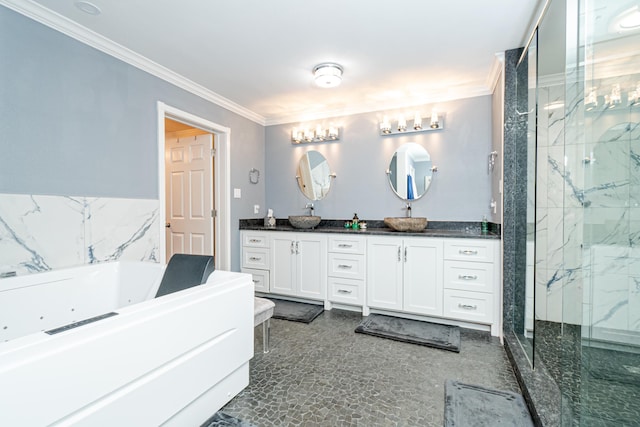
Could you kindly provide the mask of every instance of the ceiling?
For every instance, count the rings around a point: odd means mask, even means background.
[[[202,87],[251,112],[253,119],[266,125],[439,102],[491,93],[497,75],[496,54],[523,45],[538,5],[538,0],[460,0],[456,1],[402,0],[393,2],[378,0],[325,0],[321,2],[294,0],[236,0],[232,1],[192,0],[131,0],[125,1],[91,0],[102,12],[96,16],[83,12],[74,5],[76,0],[5,0],[4,3],[40,5],[163,66]],[[321,62],[336,62],[344,67],[343,83],[336,88],[322,89],[312,84],[312,68]]]

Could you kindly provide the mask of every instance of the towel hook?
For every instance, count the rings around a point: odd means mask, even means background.
[[[249,180],[251,184],[258,184],[259,182],[260,175],[260,171],[254,168],[251,168],[249,172]]]

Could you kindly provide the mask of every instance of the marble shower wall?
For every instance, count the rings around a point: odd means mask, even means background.
[[[625,95],[621,105],[612,109],[603,108],[603,97],[599,96],[599,108],[585,112],[583,84],[570,83],[568,87],[555,85],[539,88],[539,108],[536,214],[536,319],[592,326],[593,337],[606,339],[607,331],[626,331],[632,336],[640,333],[640,271],[640,186],[640,107],[628,107]],[[623,87],[635,87],[640,74],[599,80],[593,85],[608,91],[616,82]],[[566,101],[567,108],[543,110],[542,106]]]
[[[0,194],[0,274],[13,271],[20,275],[81,265],[116,260],[141,261],[158,261],[159,239],[158,214],[159,200],[30,195],[12,194]]]

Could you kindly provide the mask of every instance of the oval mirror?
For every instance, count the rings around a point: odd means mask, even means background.
[[[391,187],[398,196],[404,200],[414,200],[418,199],[424,195],[429,187],[432,179],[433,172],[431,159],[429,154],[426,149],[416,143],[405,143],[393,154],[387,173]]]
[[[312,150],[305,153],[300,157],[296,175],[299,187],[303,194],[310,200],[321,200],[327,195],[330,189],[332,175],[327,161],[321,153]]]

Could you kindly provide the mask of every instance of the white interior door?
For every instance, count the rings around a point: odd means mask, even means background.
[[[166,187],[166,239],[167,261],[175,253],[213,255],[212,180],[212,148],[213,136],[208,134],[178,138],[172,137],[166,139],[165,143]]]

